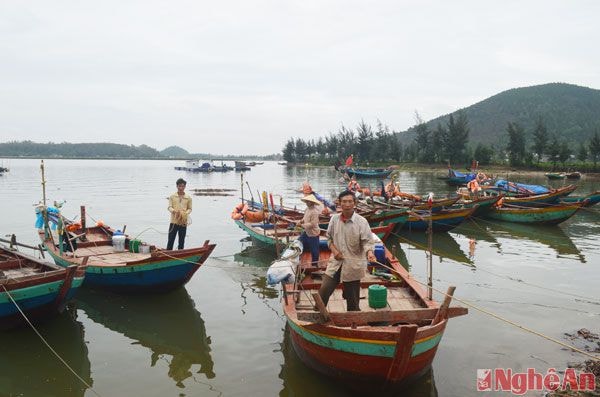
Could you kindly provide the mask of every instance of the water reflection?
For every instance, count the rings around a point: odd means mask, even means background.
[[[242,297],[246,297],[245,293],[248,289],[257,294],[260,299],[270,299],[278,297],[278,288],[269,287],[266,280],[266,268],[268,268],[276,257],[273,252],[262,250],[258,247],[250,245],[242,249],[239,253],[234,254],[234,261],[239,264],[247,266],[242,268],[233,268],[229,273],[230,277],[240,284],[242,292]]]
[[[0,346],[0,395],[7,396],[46,396],[50,397],[77,396],[84,396],[87,387],[68,370],[50,351],[30,328],[20,328],[12,330],[0,332],[1,341]],[[87,346],[84,340],[84,327],[77,319],[77,312],[74,308],[70,307],[63,313],[49,321],[37,326],[40,332],[48,342],[70,366],[88,385],[92,386],[91,372]]]
[[[554,250],[560,256],[575,256],[580,262],[585,263],[586,261],[585,257],[567,234],[563,230],[560,226],[552,225],[530,225],[514,223],[487,222],[486,226],[491,233],[497,236],[512,238],[524,239],[540,243]]]
[[[80,291],[77,304],[90,319],[137,342],[151,351],[150,364],[153,368],[160,357],[167,354],[172,357],[169,364],[168,376],[174,380],[177,386],[184,387],[183,381],[192,376],[192,365],[200,365],[198,372],[210,379],[215,377],[213,360],[210,353],[210,336],[206,335],[205,324],[184,287],[167,294],[136,296],[127,296],[89,290]]]
[[[434,255],[438,256],[441,263],[443,258],[446,258],[461,263],[471,265],[473,264],[472,259],[463,252],[460,246],[452,236],[447,232],[435,233],[432,239],[432,251]],[[426,233],[412,233],[403,231],[390,237],[386,244],[388,245],[403,244],[401,243],[407,244],[414,248],[425,251],[428,251],[428,237]]]
[[[428,397],[437,397],[438,394],[432,369],[411,383],[391,389],[382,389],[373,390],[373,384],[351,385],[337,382],[311,369],[302,362],[295,352],[289,330],[286,325],[281,346],[281,350],[284,359],[279,376],[283,383],[283,387],[279,394],[280,397],[297,396],[313,396],[317,395],[336,396],[360,396],[371,395],[375,392],[379,396]]]

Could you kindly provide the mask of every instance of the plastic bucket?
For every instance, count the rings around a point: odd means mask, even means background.
[[[139,247],[142,241],[134,239],[129,241],[129,251],[134,253],[138,253],[139,251]]]
[[[382,285],[374,284],[376,285],[370,285],[368,289],[368,300],[370,308],[383,308],[387,306],[387,288]]]

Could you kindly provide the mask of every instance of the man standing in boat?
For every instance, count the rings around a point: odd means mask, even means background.
[[[374,252],[374,243],[368,221],[363,217],[355,212],[356,198],[352,191],[345,190],[338,197],[343,212],[332,215],[327,232],[328,244],[331,251],[331,255],[322,283],[319,294],[325,305],[339,283],[343,282],[343,297],[346,301],[348,311],[360,311],[359,303],[360,295],[360,281],[364,276],[367,263],[377,261]]]
[[[167,250],[172,250],[176,236],[178,236],[178,249],[183,249],[185,240],[189,216],[192,210],[192,199],[189,195],[185,193],[186,183],[185,179],[179,178],[176,182],[177,192],[170,196],[168,209],[171,214],[168,236]]]
[[[320,234],[319,223],[319,211],[318,207],[322,203],[311,193],[301,199],[307,206],[302,220],[297,225],[304,227],[304,232],[300,235],[299,239],[302,243],[305,249],[307,249],[311,252],[312,266],[318,266],[319,260],[319,238]]]

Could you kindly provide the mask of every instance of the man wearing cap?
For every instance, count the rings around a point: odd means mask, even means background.
[[[331,255],[320,287],[319,294],[325,305],[339,283],[343,282],[343,297],[346,301],[348,311],[360,311],[359,303],[360,295],[360,280],[364,277],[367,261],[375,263],[376,259],[374,252],[374,243],[368,221],[363,217],[355,212],[356,198],[352,191],[345,190],[338,197],[342,212],[333,215],[329,223],[327,232],[328,244],[331,251]]]
[[[297,224],[305,229],[299,238],[306,250],[307,248],[311,253],[312,266],[318,266],[319,260],[319,238],[320,234],[319,223],[319,211],[317,207],[321,202],[316,198],[314,194],[309,194],[301,199],[307,206],[302,220]]]
[[[178,249],[183,249],[184,245],[189,216],[192,210],[192,200],[190,196],[185,193],[186,181],[180,177],[176,182],[177,192],[170,196],[168,210],[171,214],[168,236],[167,250],[172,250],[176,236],[178,236]]]

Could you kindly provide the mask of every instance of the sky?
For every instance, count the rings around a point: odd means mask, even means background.
[[[280,152],[289,137],[311,139],[337,132],[341,125],[354,129],[361,120],[374,126],[378,120],[399,132],[415,124],[415,111],[426,121],[471,105],[510,88],[560,82],[600,89],[599,1],[428,1],[280,0],[58,1],[1,0],[0,5],[0,142],[30,140],[37,142],[109,142],[133,145],[145,144],[160,150],[174,144],[195,153],[263,155]]]

